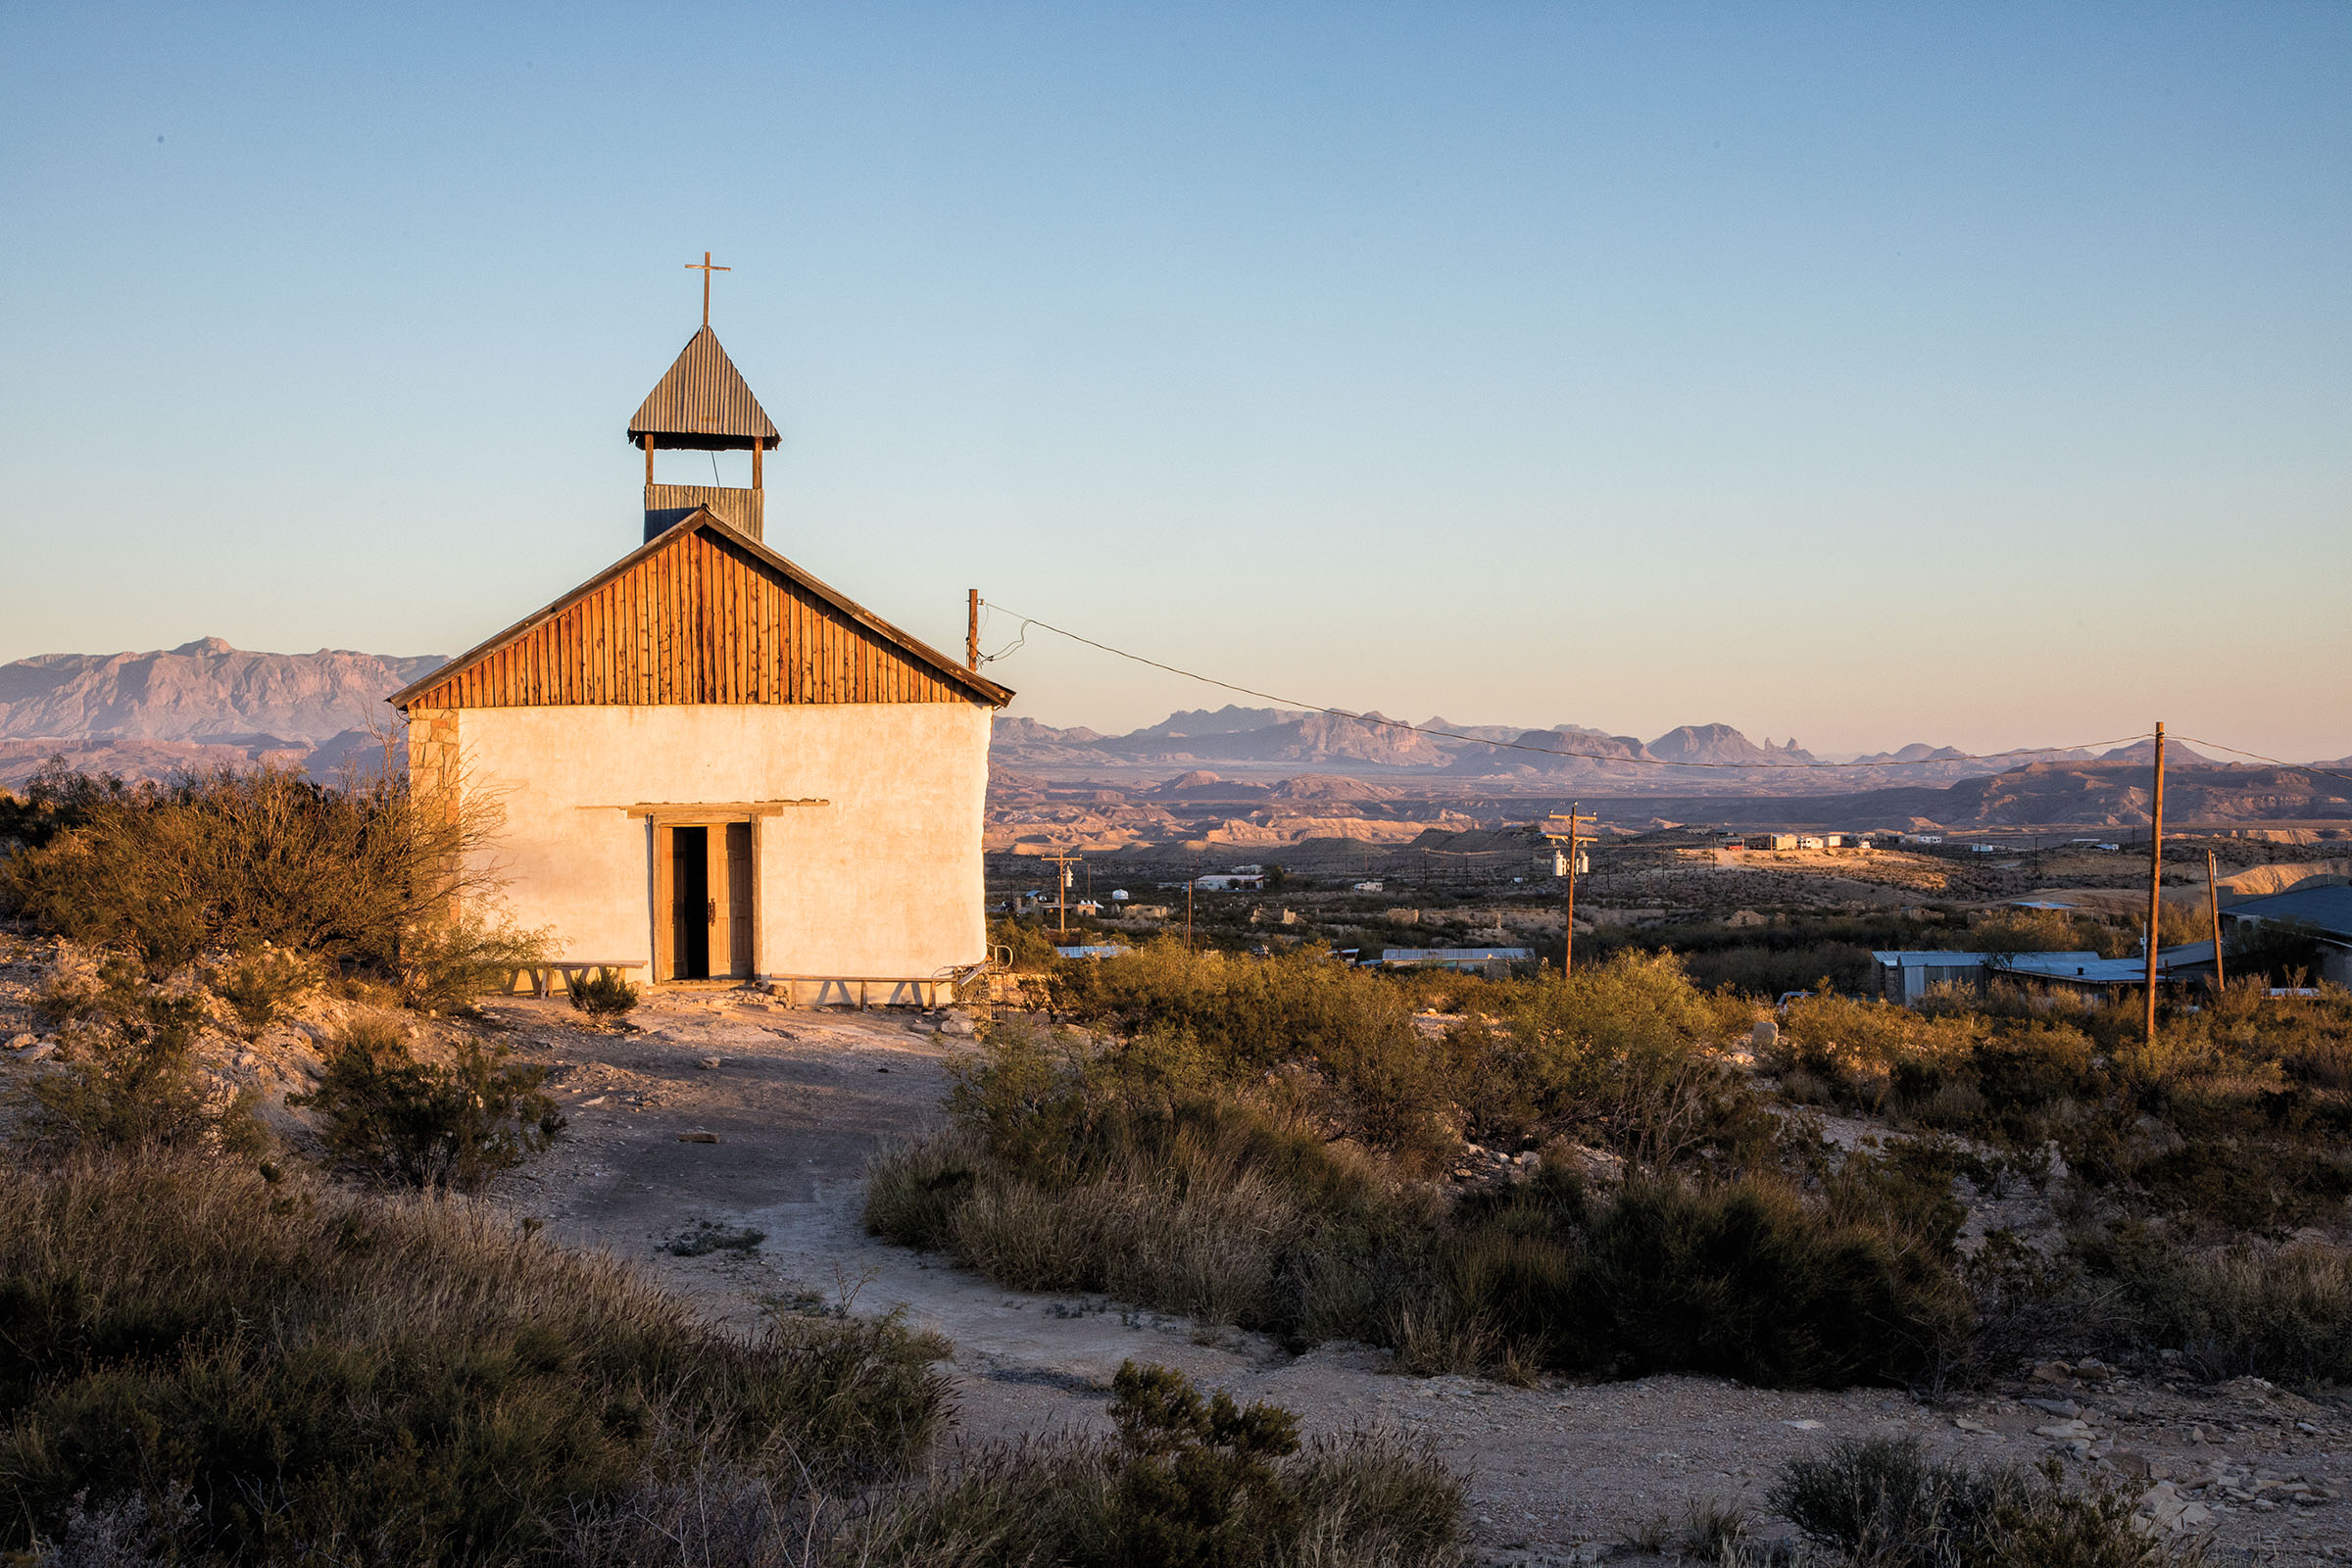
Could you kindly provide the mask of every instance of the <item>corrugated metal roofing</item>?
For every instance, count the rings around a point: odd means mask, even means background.
[[[2240,901],[2224,907],[2223,914],[2233,917],[2250,916],[2266,920],[2307,922],[2338,940],[2352,937],[2352,884],[2295,888],[2279,894]]]
[[[711,328],[706,324],[695,334],[629,422],[628,437],[639,446],[648,434],[658,438],[660,446],[698,449],[747,449],[754,444],[771,450],[780,443],[780,435],[726,354]]]
[[[1380,961],[1385,964],[1403,965],[1417,964],[1475,963],[1524,959],[1532,956],[1532,950],[1522,947],[1490,947],[1486,948],[1449,948],[1383,949]]]

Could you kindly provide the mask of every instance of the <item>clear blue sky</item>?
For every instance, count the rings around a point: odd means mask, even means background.
[[[579,581],[636,543],[639,466],[622,426],[698,320],[696,257],[717,253],[716,326],[787,438],[769,466],[769,542],[919,636],[959,647],[963,590],[1173,662],[1315,701],[1469,722],[1583,723],[1641,734],[1715,719],[1827,752],[1931,741],[1987,748],[2174,728],[2297,759],[2352,749],[2352,5],[1465,5],[640,7],[8,6],[0,24],[0,500],[7,586],[0,656],[167,646],[211,633],[250,648],[456,652]],[[993,671],[1022,692],[1013,711],[1114,729],[1225,698],[1035,635]]]

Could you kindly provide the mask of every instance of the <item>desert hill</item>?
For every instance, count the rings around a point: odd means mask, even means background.
[[[388,695],[445,662],[442,656],[396,657],[342,650],[291,655],[238,650],[220,638],[208,638],[168,650],[101,655],[45,655],[0,666],[0,781],[22,780],[57,755],[72,765],[146,778],[184,769],[266,760],[322,768],[370,751],[395,718],[383,702]]]

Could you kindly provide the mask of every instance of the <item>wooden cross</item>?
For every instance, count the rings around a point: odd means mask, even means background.
[[[703,285],[703,326],[707,328],[710,323],[710,273],[719,270],[732,270],[729,267],[713,266],[710,261],[710,252],[706,251],[703,264],[685,264],[686,270],[699,270],[704,272]]]

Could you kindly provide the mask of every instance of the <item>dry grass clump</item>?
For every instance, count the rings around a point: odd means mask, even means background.
[[[2143,1227],[2128,1225],[2085,1243],[2082,1250],[2109,1330],[2131,1349],[2179,1349],[2190,1369],[2214,1380],[2248,1374],[2298,1382],[2352,1380],[2352,1249],[2318,1241],[2276,1247],[2249,1243],[2198,1252],[2160,1239]]]
[[[2131,1495],[2103,1487],[2069,1488],[2053,1463],[2037,1476],[2008,1468],[1983,1470],[1929,1462],[1915,1438],[1847,1440],[1785,1466],[1769,1494],[1771,1508],[1789,1519],[1806,1539],[1854,1568],[2154,1568],[2198,1560],[2196,1549],[2174,1547],[2134,1525]]]
[[[683,1304],[612,1259],[564,1251],[463,1200],[365,1200],[268,1182],[223,1162],[156,1157],[0,1172],[0,1550],[31,1550],[109,1510],[167,1520],[174,1551],[192,1561],[492,1563],[553,1558],[578,1512],[612,1504],[645,1484],[713,1462],[775,1482],[889,1476],[916,1455],[944,1412],[944,1384],[926,1365],[933,1352],[892,1322],[788,1320],[749,1344],[708,1325]]]

